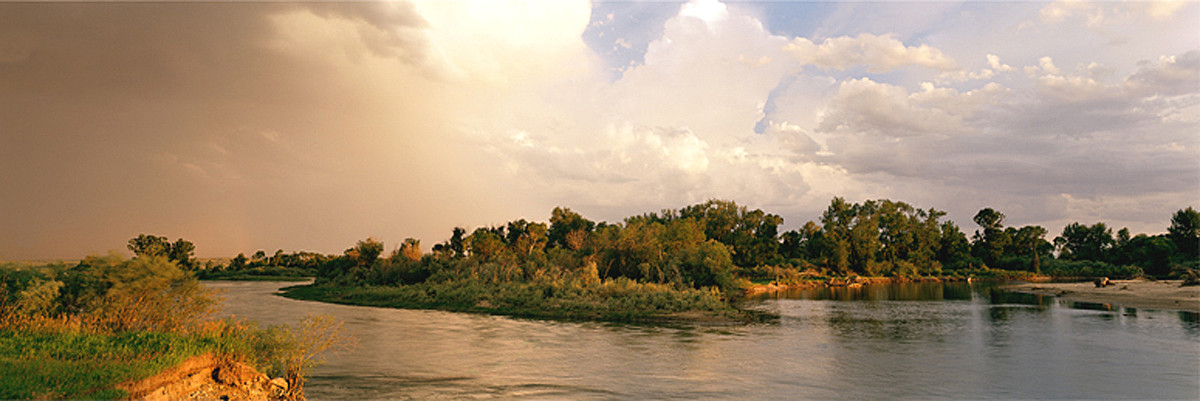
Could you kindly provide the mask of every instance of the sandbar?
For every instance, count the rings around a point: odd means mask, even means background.
[[[1108,287],[1097,287],[1091,282],[1065,283],[1027,283],[1004,286],[1005,290],[1024,293],[1053,296],[1070,301],[1119,305],[1131,308],[1176,310],[1196,312],[1200,313],[1200,286],[1179,286],[1182,282],[1178,280],[1153,281],[1142,279],[1133,280],[1112,280]]]

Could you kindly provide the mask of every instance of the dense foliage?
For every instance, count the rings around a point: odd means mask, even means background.
[[[207,353],[259,367],[263,372],[285,376],[293,385],[284,398],[302,399],[303,371],[317,350],[310,339],[327,342],[315,345],[339,345],[338,334],[325,329],[333,323],[303,326],[298,331],[282,326],[259,329],[243,323],[210,319],[216,304],[216,294],[200,285],[192,273],[172,255],[170,249],[187,249],[175,255],[190,257],[191,243],[179,240],[186,247],[163,246],[165,238],[142,235],[129,242],[137,257],[128,260],[118,255],[92,256],[74,265],[59,264],[36,266],[0,264],[0,399],[117,398],[125,396],[116,384],[148,377],[191,356]]]
[[[1131,235],[1126,228],[1115,233],[1105,223],[1067,225],[1058,236],[1048,239],[1049,231],[1042,226],[1005,226],[1007,215],[992,208],[981,209],[972,220],[979,228],[969,235],[937,209],[920,209],[906,203],[883,199],[854,203],[835,197],[817,221],[809,221],[797,229],[780,233],[783,217],[727,201],[713,200],[679,209],[631,216],[618,223],[594,222],[566,208],[554,208],[548,223],[517,220],[503,225],[473,229],[454,228],[449,239],[433,246],[430,253],[424,253],[418,240],[408,239],[386,256],[383,242],[368,238],[337,256],[298,254],[289,258],[280,251],[268,259],[261,251],[248,261],[242,254],[222,270],[242,273],[267,266],[314,273],[317,285],[352,286],[397,286],[470,280],[486,283],[528,283],[576,281],[581,277],[597,283],[621,278],[648,284],[663,284],[679,290],[714,288],[724,292],[746,284],[746,279],[778,279],[859,275],[900,277],[959,276],[973,272],[996,270],[1074,277],[1101,275],[1124,277],[1145,274],[1165,276],[1179,270],[1197,267],[1200,238],[1200,215],[1191,206],[1173,214],[1167,235]]]

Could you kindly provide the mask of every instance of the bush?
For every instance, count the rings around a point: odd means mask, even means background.
[[[1140,267],[1134,266],[1119,266],[1110,264],[1105,262],[1086,260],[1073,260],[1054,259],[1045,262],[1042,269],[1044,274],[1055,277],[1072,277],[1076,278],[1095,277],[1126,278],[1141,276],[1144,272]]]

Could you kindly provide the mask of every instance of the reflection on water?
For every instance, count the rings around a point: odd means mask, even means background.
[[[354,352],[332,356],[326,364],[316,369],[308,387],[312,399],[608,399],[1003,398],[1181,398],[1200,399],[1200,319],[1193,313],[1065,304],[1053,298],[1002,292],[989,285],[924,283],[794,291],[753,301],[752,307],[781,315],[778,323],[725,328],[636,326],[613,324],[552,322],[439,312],[357,307],[288,300],[271,294],[286,283],[209,283],[226,291],[225,312],[268,323],[292,322],[309,313],[331,314],[346,322],[347,329],[360,340]]]

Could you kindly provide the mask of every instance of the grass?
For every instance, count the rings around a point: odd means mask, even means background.
[[[354,305],[414,309],[430,309],[556,320],[664,323],[695,321],[735,323],[753,320],[753,316],[737,309],[720,299],[719,292],[690,289],[681,290],[669,285],[639,283],[625,279],[608,280],[590,285],[574,285],[555,282],[513,282],[489,283],[468,279],[433,283],[429,282],[411,285],[350,287],[309,285],[284,288],[283,295],[290,298]]]
[[[120,383],[149,377],[190,357],[210,352],[226,354],[238,349],[249,350],[254,347],[246,339],[228,335],[228,330],[211,330],[187,334],[154,332],[102,332],[70,327],[37,327],[7,324],[0,329],[0,399],[115,399],[127,396],[124,391],[114,388]]]

